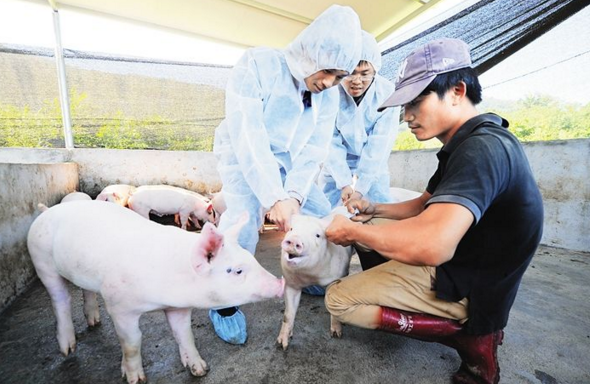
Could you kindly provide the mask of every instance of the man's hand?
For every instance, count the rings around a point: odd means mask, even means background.
[[[375,211],[375,206],[367,200],[359,199],[352,199],[344,203],[349,213],[356,214],[350,218],[351,220],[357,222],[364,222],[368,221],[374,217]]]
[[[300,209],[299,201],[293,197],[288,199],[282,200],[277,202],[273,205],[268,213],[268,217],[270,221],[278,225],[279,230],[286,232],[290,230],[291,215],[299,213]]]
[[[354,232],[355,227],[359,225],[358,223],[354,223],[342,215],[335,215],[335,216],[330,225],[326,229],[325,234],[327,239],[332,242],[338,245],[345,246],[351,245],[355,242],[352,236]]]

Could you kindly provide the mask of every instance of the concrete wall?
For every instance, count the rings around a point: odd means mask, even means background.
[[[14,164],[0,163],[0,311],[12,302],[18,295],[24,291],[35,276],[34,268],[28,254],[26,244],[26,235],[33,220],[38,214],[36,209],[37,203],[43,203],[49,206],[57,204],[64,195],[77,189],[78,185],[78,166],[73,163],[41,164]]]
[[[121,183],[136,185],[155,184],[170,184],[203,193],[218,191],[222,185],[216,170],[216,160],[212,153],[203,152],[77,149],[34,149],[0,148],[0,311],[25,288],[28,282],[35,276],[27,253],[25,239],[29,226],[36,214],[35,209],[37,202],[54,205],[66,194],[74,190],[80,190],[94,197],[107,185]],[[590,251],[590,139],[575,140],[527,143],[525,149],[544,199],[545,213],[545,226],[542,244],[581,251]],[[436,150],[423,150],[391,153],[389,163],[393,186],[419,191],[423,191],[429,178],[437,166]]]
[[[164,184],[177,186],[200,193],[215,192],[221,189],[221,183],[216,168],[216,160],[212,153],[206,152],[127,150],[74,149],[72,153],[71,160],[79,165],[80,173],[80,189],[95,198],[105,186],[112,184],[150,185],[155,184]]]
[[[581,251],[590,251],[590,139],[525,143],[524,147],[539,187],[543,196],[545,213],[544,231],[542,243],[546,245]],[[420,191],[424,190],[430,177],[437,167],[436,150],[394,152],[390,157],[389,162],[392,186]]]
[[[95,198],[105,186],[112,184],[126,184],[137,185],[166,184],[180,187],[201,193],[216,192],[221,188],[221,182],[216,169],[216,160],[213,154],[208,152],[184,151],[116,150],[102,149],[39,149],[17,148],[0,148],[0,163],[50,163],[73,162],[79,166],[79,184],[80,190]]]

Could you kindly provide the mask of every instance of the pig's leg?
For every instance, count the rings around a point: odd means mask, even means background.
[[[187,229],[187,226],[188,220],[190,213],[186,213],[180,212],[178,213],[180,218],[181,228],[185,230]]]
[[[84,312],[87,322],[88,326],[91,327],[100,325],[100,317],[98,304],[97,299],[97,294],[94,292],[86,290],[83,290],[84,302]]]
[[[199,222],[198,216],[191,214],[188,219],[189,222],[192,223],[196,230],[201,230],[202,228]]]
[[[301,290],[287,285],[285,288],[284,298],[285,304],[285,309],[282,326],[277,340],[278,344],[282,345],[284,351],[286,350],[293,333],[293,327],[296,313],[299,305],[301,294]]]
[[[150,218],[149,214],[151,210],[149,207],[146,207],[141,204],[136,204],[132,206],[131,209],[140,215],[149,220],[150,220]]]
[[[342,325],[332,314],[330,317],[330,333],[332,337],[336,337],[340,338],[342,335]]]
[[[143,370],[141,356],[141,340],[142,336],[139,324],[140,313],[123,312],[109,307],[109,300],[103,295],[109,313],[112,319],[122,347],[122,361],[121,368],[122,376],[127,378],[127,382],[131,384],[135,384],[139,381],[146,381],[146,377]]]
[[[187,367],[188,366],[194,376],[202,376],[206,375],[209,369],[205,361],[200,356],[196,348],[194,341],[194,337],[191,326],[191,308],[186,308],[184,309],[166,309],[165,312],[167,319],[179,348],[180,355],[183,366]]]
[[[75,351],[76,344],[74,328],[71,311],[71,297],[65,280],[55,272],[45,273],[40,273],[38,268],[38,273],[41,280],[45,286],[50,296],[53,308],[57,321],[57,337],[60,350],[66,357],[71,352]]]

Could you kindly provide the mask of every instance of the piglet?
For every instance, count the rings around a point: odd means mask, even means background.
[[[200,228],[199,221],[215,223],[215,214],[211,202],[205,197],[197,193],[182,188],[165,185],[149,185],[138,187],[128,200],[128,204],[129,208],[148,219],[150,212],[159,215],[174,215],[183,230],[187,228],[189,217],[199,230]]]
[[[219,221],[221,217],[221,215],[225,212],[227,208],[223,194],[220,190],[219,192],[215,193],[212,198],[211,201],[212,207],[215,213],[215,224],[219,226]]]
[[[132,193],[136,190],[135,186],[124,184],[113,184],[115,185],[110,185],[104,188],[96,198],[96,200],[101,201],[106,201],[116,203],[126,208],[128,204],[128,200]]]
[[[92,200],[92,198],[87,194],[83,192],[79,192],[75,191],[68,194],[64,196],[60,202],[60,203],[64,203],[73,201],[84,200]]]
[[[281,262],[282,272],[286,283],[285,294],[285,310],[281,329],[276,342],[282,346],[283,350],[287,349],[293,330],[294,321],[301,295],[302,288],[312,285],[318,285],[325,286],[342,277],[348,275],[350,262],[352,254],[352,247],[343,247],[330,242],[325,238],[325,230],[333,218],[332,215],[322,219],[301,215],[294,215],[291,219],[291,229],[285,236],[281,246]],[[331,316],[330,332],[332,336],[340,337],[342,333],[340,323]]]
[[[67,280],[82,288],[84,293],[84,311],[89,327],[100,322],[96,293],[101,294],[122,346],[122,373],[130,384],[146,380],[141,361],[141,332],[139,328],[139,317],[145,312],[163,309],[179,347],[182,363],[196,376],[204,376],[209,368],[196,349],[191,326],[191,308],[224,308],[283,296],[284,280],[276,278],[262,267],[251,254],[238,245],[237,240],[241,228],[248,219],[246,215],[222,235],[213,224],[206,224],[200,234],[191,233],[172,226],[164,226],[144,219],[133,212],[116,205],[93,201],[75,201],[67,204],[59,204],[46,210],[35,219],[28,233],[28,248],[38,276],[48,291],[57,320],[57,338],[61,352],[66,355],[75,350],[76,344]]]

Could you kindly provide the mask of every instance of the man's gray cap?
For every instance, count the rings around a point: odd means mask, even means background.
[[[408,103],[417,97],[432,81],[439,74],[444,73],[472,66],[469,47],[463,40],[456,39],[444,38],[431,41],[417,49],[404,59],[398,70],[398,75],[395,84],[395,90],[391,96],[377,109],[380,112],[389,107],[400,106]]]

